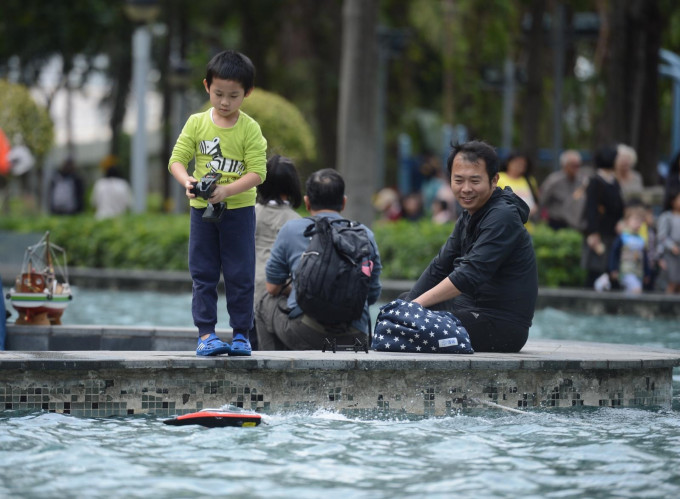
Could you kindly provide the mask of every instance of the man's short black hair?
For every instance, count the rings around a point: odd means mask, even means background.
[[[226,50],[215,55],[210,61],[207,66],[206,78],[207,86],[210,87],[214,78],[236,81],[242,85],[246,93],[254,87],[255,72],[255,68],[251,60],[246,56],[239,52],[231,50]]]
[[[278,155],[274,155],[267,161],[266,168],[267,172],[265,181],[261,184],[257,186],[257,199],[260,204],[266,204],[270,201],[274,201],[280,204],[282,203],[281,195],[286,195],[290,204],[295,208],[301,205],[302,197],[300,180],[292,159]]]
[[[452,166],[456,155],[461,154],[464,159],[469,162],[475,163],[482,160],[485,164],[490,184],[494,177],[499,171],[500,161],[494,148],[485,142],[481,141],[470,141],[463,143],[452,143],[452,149],[447,159],[447,166],[450,179],[452,172]]]
[[[335,169],[327,168],[313,172],[306,182],[306,194],[309,200],[310,209],[315,211],[324,210],[331,210],[340,212],[343,208],[345,187],[344,179]]]

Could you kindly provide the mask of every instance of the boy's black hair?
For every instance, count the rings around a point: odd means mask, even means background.
[[[210,61],[207,66],[206,78],[207,86],[210,87],[214,78],[237,81],[242,85],[246,93],[254,87],[255,72],[255,68],[251,60],[246,56],[239,52],[231,50],[226,50],[215,55]]]
[[[312,173],[306,182],[306,194],[309,200],[310,209],[315,211],[324,210],[331,210],[340,212],[343,208],[345,187],[344,179],[335,169],[327,168]]]
[[[270,201],[276,201],[279,205],[283,203],[281,195],[286,195],[290,204],[295,208],[299,207],[302,201],[301,184],[297,171],[291,159],[280,155],[274,155],[267,161],[266,168],[267,172],[265,181],[257,187],[257,199],[259,204],[266,204]]]
[[[484,161],[490,184],[495,175],[499,172],[500,161],[494,148],[485,142],[473,140],[463,143],[451,143],[452,149],[447,159],[447,167],[450,179],[452,174],[452,167],[454,159],[457,154],[461,154],[464,159],[469,162],[475,163],[479,161]]]

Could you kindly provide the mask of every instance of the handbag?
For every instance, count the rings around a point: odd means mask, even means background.
[[[470,354],[474,353],[467,330],[458,318],[448,311],[435,311],[429,310],[416,303],[397,299],[380,308],[376,323],[371,346],[372,350],[381,351],[415,353],[441,353]]]

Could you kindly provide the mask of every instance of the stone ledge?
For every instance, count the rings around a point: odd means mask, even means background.
[[[530,340],[521,352],[516,354],[488,353],[476,353],[472,355],[432,354],[408,354],[368,351],[370,352],[271,351],[253,352],[252,357],[232,357],[224,356],[204,358],[197,357],[193,351],[115,351],[99,350],[77,351],[10,351],[0,352],[0,370],[57,370],[126,369],[219,369],[319,370],[362,370],[371,371],[394,370],[398,371],[429,370],[574,370],[595,369],[618,370],[649,368],[672,368],[680,365],[680,351],[676,350],[617,344],[595,343],[554,340]]]

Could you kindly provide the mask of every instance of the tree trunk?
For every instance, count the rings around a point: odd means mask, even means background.
[[[456,11],[455,0],[443,0],[443,15],[444,19],[443,34],[442,58],[443,74],[442,82],[443,90],[443,102],[442,117],[445,124],[455,125],[454,98],[454,86],[455,74],[454,70],[455,44],[452,25],[453,26]]]
[[[333,19],[338,19],[341,14],[341,5],[336,2],[316,2],[314,14],[319,19],[323,18],[325,22],[310,23],[312,45],[315,55],[313,71],[315,98],[315,120],[318,125],[317,137],[319,141],[320,161],[321,165],[334,165],[337,155],[338,121],[329,118],[337,113],[339,104],[338,87],[341,45],[340,39],[330,25]]]
[[[347,206],[345,212],[346,217],[370,225],[374,217],[371,199],[374,189],[374,171],[376,159],[376,104],[377,100],[376,89],[378,58],[376,26],[378,10],[378,0],[344,0],[340,84],[340,97],[338,117],[338,134],[337,167],[346,181]]]
[[[633,147],[638,153],[638,168],[648,186],[656,181],[656,169],[659,145],[658,141],[659,129],[658,60],[663,24],[657,0],[621,0],[609,12],[609,23],[611,28],[609,44],[603,67],[606,92],[603,113],[598,122],[595,146],[607,143],[624,143]]]
[[[642,175],[646,185],[652,185],[658,182],[657,167],[660,147],[659,140],[660,130],[659,93],[658,88],[659,76],[658,67],[659,51],[661,47],[661,35],[664,24],[657,1],[651,2],[639,2],[638,6],[644,10],[644,30],[642,34],[642,49],[640,65],[640,73],[645,75],[637,88],[636,123],[634,130],[636,147],[638,154],[638,168]]]
[[[161,211],[169,212],[172,206],[171,187],[174,183],[174,179],[168,174],[167,167],[176,138],[173,120],[174,106],[174,94],[179,90],[171,85],[174,76],[172,72],[176,69],[172,66],[171,58],[173,54],[173,46],[177,38],[177,25],[181,22],[180,17],[183,13],[180,13],[176,2],[169,1],[164,12],[164,21],[168,29],[167,35],[164,40],[162,47],[162,57],[159,63],[161,74],[165,76],[161,79],[160,86],[162,94],[162,149],[160,153],[160,168],[158,174],[161,186],[161,194],[162,200]]]
[[[125,171],[129,172],[129,151],[123,153],[122,130],[122,126],[126,110],[127,98],[130,93],[130,85],[132,74],[132,64],[130,38],[131,40],[131,32],[125,32],[121,37],[121,45],[111,52],[111,65],[112,83],[109,97],[108,97],[111,107],[111,115],[109,121],[112,137],[109,153],[126,158],[122,165]]]
[[[526,39],[526,49],[527,57],[526,64],[527,82],[522,106],[520,111],[522,118],[522,130],[521,149],[535,162],[538,156],[539,142],[539,132],[541,120],[541,102],[543,90],[542,53],[545,42],[545,38],[543,26],[543,19],[545,11],[545,2],[541,0],[532,0],[530,9],[532,24]]]

